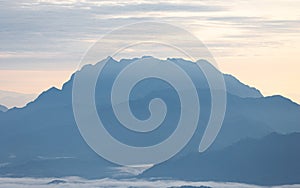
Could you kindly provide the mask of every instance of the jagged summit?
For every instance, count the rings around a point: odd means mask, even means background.
[[[195,62],[181,58],[173,58],[159,59],[152,56],[145,56],[128,59],[120,59],[119,61],[109,56],[105,59],[100,61],[94,65],[87,65],[83,66],[79,72],[87,72],[90,70],[88,69],[93,69],[93,66],[96,66],[104,62],[106,62],[111,65],[112,69],[117,68],[123,65],[124,68],[127,64],[129,64],[140,59],[146,59],[152,58],[156,60],[163,62],[167,61],[165,60],[171,61],[184,68],[187,73],[192,77],[201,77],[201,70],[195,71],[195,70],[199,69],[197,65],[195,65],[196,62],[206,64],[210,66],[214,66],[207,61],[202,59]],[[263,97],[263,96],[259,90],[255,88],[242,83],[238,79],[231,75],[227,74],[223,74],[226,87],[228,93],[234,95],[245,98],[256,98]],[[206,79],[202,74],[202,80]],[[71,78],[72,79],[73,75]]]

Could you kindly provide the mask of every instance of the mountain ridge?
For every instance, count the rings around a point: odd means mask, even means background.
[[[23,108],[14,108],[4,113],[0,113],[0,148],[4,148],[0,154],[0,160],[8,164],[0,170],[0,175],[11,174],[15,176],[70,176],[75,175],[90,178],[110,177],[112,173],[108,170],[116,166],[98,156],[83,140],[77,128],[72,109],[72,90],[74,73],[61,89],[53,87],[44,92],[35,100]],[[299,119],[300,106],[283,97],[241,97],[228,93],[227,98],[228,103],[223,126],[210,150],[217,151],[247,137],[258,139],[264,137],[272,132],[285,133],[300,132]],[[146,82],[146,88],[138,87],[134,90],[129,102],[133,105],[133,113],[140,118],[148,117],[149,113],[143,104],[148,104],[150,99],[158,97],[163,99],[170,108],[170,116],[165,126],[172,128],[170,132],[164,127],[150,137],[143,135],[134,136],[124,130],[113,115],[110,104],[110,85],[115,75],[131,60],[123,60],[124,64],[117,63],[113,58],[106,68],[107,74],[102,76],[96,88],[97,110],[99,115],[104,118],[103,122],[114,122],[107,125],[116,125],[105,127],[119,140],[130,145],[145,146],[162,140],[172,133],[178,113],[178,102],[173,90],[169,86],[153,81]],[[191,75],[193,81],[201,86],[196,85],[202,110],[197,130],[187,146],[174,158],[183,156],[189,153],[198,151],[198,147],[203,134],[210,111],[210,92],[203,76],[195,71]],[[88,65],[76,73],[87,74],[96,67]],[[188,64],[186,70],[193,71],[190,67],[194,64]],[[185,62],[178,62],[185,66]],[[38,157],[43,155],[43,160]],[[45,169],[41,172],[40,168]]]

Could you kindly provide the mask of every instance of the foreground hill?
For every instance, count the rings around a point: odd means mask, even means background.
[[[245,139],[219,151],[214,151],[201,154],[202,153],[196,153],[190,154],[177,160],[171,160],[162,164],[157,165],[145,171],[140,177],[165,177],[184,180],[234,182],[239,182],[252,184],[265,185],[295,184],[300,183],[300,165],[299,161],[300,157],[300,133],[294,133],[286,135],[280,135],[276,133],[273,133],[261,139]]]

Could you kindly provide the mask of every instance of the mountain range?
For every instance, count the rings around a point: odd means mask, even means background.
[[[183,59],[169,58],[168,60],[174,62],[185,70],[196,85],[201,105],[201,112],[198,127],[194,135],[186,147],[171,160],[153,167],[144,172],[141,177],[164,177],[194,180],[234,181],[270,185],[286,183],[300,183],[300,176],[296,174],[298,166],[296,159],[300,152],[299,148],[296,143],[299,143],[300,121],[300,106],[285,97],[279,96],[264,97],[258,90],[242,83],[230,75],[224,75],[227,92],[227,107],[223,126],[213,145],[204,153],[196,153],[210,114],[211,100],[209,87],[204,75],[194,63]],[[82,139],[75,122],[72,109],[72,87],[75,74],[88,75],[97,65],[85,65],[81,70],[73,74],[70,80],[66,82],[61,90],[53,87],[39,95],[37,99],[22,108],[13,108],[5,112],[0,112],[0,175],[14,177],[32,176],[37,177],[52,177],[75,176],[90,178],[113,177],[118,166],[107,161],[98,156]],[[166,83],[151,79],[142,82],[134,88],[129,100],[134,114],[141,119],[149,118],[149,112],[146,107],[150,100],[158,97],[163,99],[167,105],[169,110],[163,125],[155,131],[148,135],[142,134],[135,134],[121,126],[114,115],[110,102],[110,96],[111,86],[115,78],[122,69],[137,59],[124,59],[117,61],[110,57],[96,85],[96,102],[98,114],[102,118],[107,130],[116,138],[124,143],[136,146],[146,146],[158,143],[170,135],[176,127],[180,108],[178,97],[175,91]],[[260,178],[254,174],[256,170],[269,175],[265,178]],[[288,173],[282,165],[295,168]],[[205,60],[200,60],[199,63],[208,64]],[[277,156],[284,151],[285,155]],[[276,149],[279,144],[283,148]],[[278,164],[272,168],[272,164]],[[286,162],[282,162],[283,158]]]

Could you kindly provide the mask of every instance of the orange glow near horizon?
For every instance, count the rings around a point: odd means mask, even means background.
[[[3,46],[0,52],[0,90],[17,92],[29,94],[38,94],[53,86],[61,88],[62,84],[68,80],[70,76],[75,70],[77,65],[68,64],[68,62],[78,63],[80,58],[92,43],[107,32],[123,25],[130,24],[137,21],[155,21],[168,23],[183,28],[192,33],[205,43],[214,56],[222,72],[231,74],[244,83],[258,89],[266,96],[280,94],[300,104],[300,89],[299,85],[300,77],[300,1],[288,0],[243,1],[235,0],[229,3],[225,1],[189,1],[189,5],[199,7],[199,11],[192,8],[180,9],[188,2],[181,0],[177,0],[174,9],[167,10],[159,7],[160,2],[150,2],[157,5],[155,10],[142,10],[130,11],[126,10],[114,12],[113,7],[105,14],[93,12],[92,17],[88,10],[82,15],[73,17],[69,15],[56,15],[66,18],[53,20],[47,15],[42,23],[39,17],[31,17],[27,20],[20,16],[11,20],[7,20],[8,24],[4,25],[9,32],[3,32]],[[36,3],[21,4],[11,10],[19,8],[29,11],[28,16],[32,10],[42,14],[47,9],[51,9],[50,3],[56,6],[63,4],[62,9],[67,7],[71,11],[75,12],[84,8],[95,7],[99,8],[116,4],[120,8],[135,4],[147,4],[146,1],[107,1],[102,2],[84,1],[80,2],[73,0],[67,0],[62,2],[57,0],[47,0]],[[28,31],[18,30],[22,36],[17,37],[13,25],[21,23],[20,29],[24,25],[32,26]],[[54,28],[47,28],[47,32],[38,29],[46,27],[50,20]],[[34,21],[38,21],[36,25],[42,24],[39,28],[34,28]],[[167,4],[173,4],[168,1],[163,1]],[[110,19],[119,20],[113,23]],[[53,70],[47,70],[48,65]],[[44,2],[48,6],[41,6]],[[53,9],[53,16],[57,10]],[[66,20],[68,24],[60,22]],[[61,64],[63,71],[59,69]],[[80,32],[76,34],[77,28]],[[14,23],[18,17],[18,22]],[[173,57],[171,53],[168,57]]]
[[[63,84],[64,83],[69,80],[70,77],[73,72],[72,70],[57,71],[55,70],[48,71],[44,70],[33,70],[35,71],[27,70],[0,70],[0,74],[1,86],[0,90],[16,92],[26,94],[39,94],[48,89],[54,86],[54,87],[61,88]]]

